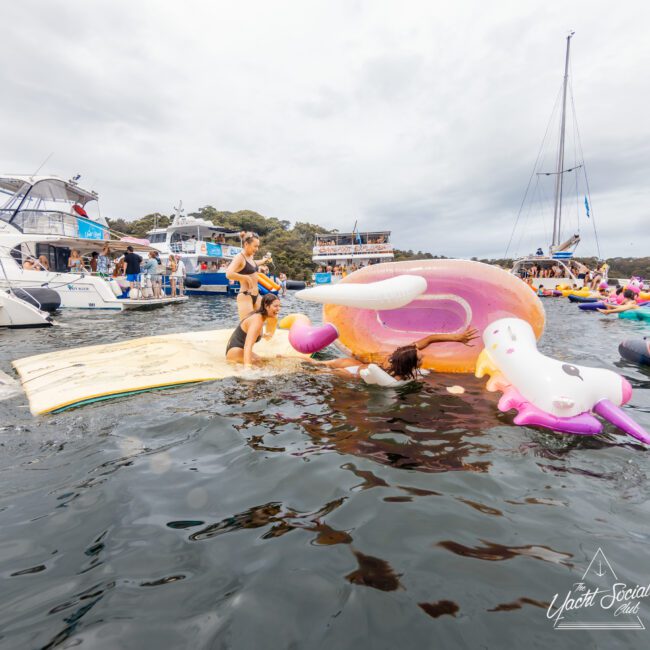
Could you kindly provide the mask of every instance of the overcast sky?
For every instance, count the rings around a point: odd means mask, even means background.
[[[350,230],[357,218],[361,229],[392,229],[395,246],[463,257],[503,256],[562,81],[566,33],[572,27],[572,86],[602,255],[650,255],[650,3],[643,1],[527,2],[298,0],[261,2],[97,0],[3,2],[1,39],[0,173],[32,173],[53,152],[41,172],[66,176],[82,173],[81,184],[99,192],[103,216],[136,218],[152,212],[169,213],[180,198],[189,212],[209,203],[221,210],[251,209],[268,216]],[[524,211],[527,227],[515,233],[511,252],[525,253],[548,242],[551,215]],[[579,253],[596,254],[592,223],[575,203],[568,229],[579,223],[584,237]]]

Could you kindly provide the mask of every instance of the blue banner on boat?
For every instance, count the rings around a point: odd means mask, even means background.
[[[78,237],[82,239],[101,240],[106,239],[107,229],[99,224],[93,222],[82,218],[77,218],[77,225]]]
[[[332,279],[331,273],[315,273],[314,276],[314,280],[316,284],[326,284],[331,283]]]
[[[552,255],[553,260],[554,259],[568,259],[573,257],[573,252],[564,251],[562,252],[557,252]]]
[[[206,242],[206,254],[209,256],[219,257],[223,257],[222,249],[221,245],[208,242]]]

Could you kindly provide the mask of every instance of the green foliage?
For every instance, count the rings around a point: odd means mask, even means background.
[[[430,253],[425,253],[421,251],[415,253],[411,250],[406,251],[397,249],[394,249],[394,261],[400,261],[420,259],[442,259],[442,256],[434,256]]]
[[[168,227],[172,221],[172,217],[155,213],[144,216],[140,219],[132,221],[127,221],[121,218],[113,220],[107,219],[110,229],[120,235],[126,235],[139,238],[145,238],[147,233],[155,227],[162,228]]]
[[[299,280],[310,280],[315,266],[311,259],[315,235],[330,232],[337,232],[306,222],[297,222],[292,228],[289,221],[270,217],[265,217],[251,210],[243,210],[235,212],[220,211],[212,206],[208,205],[188,215],[205,219],[233,232],[250,231],[257,232],[261,239],[261,252],[270,251],[273,255],[273,264],[271,270],[276,273],[285,272],[289,278]],[[165,228],[171,223],[172,217],[155,213],[133,221],[122,219],[109,220],[109,227],[118,234],[142,238],[156,225],[160,228]],[[606,260],[611,265],[609,274],[611,278],[638,276],[650,279],[650,257],[640,258],[617,258]],[[395,261],[419,259],[444,259],[446,257],[420,251],[394,249]],[[482,259],[481,262],[496,264],[505,268],[512,268],[513,259]],[[575,258],[592,268],[596,268],[599,264],[597,258]]]

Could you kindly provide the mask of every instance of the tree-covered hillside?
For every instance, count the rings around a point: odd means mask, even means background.
[[[293,225],[288,221],[261,215],[254,211],[244,210],[236,212],[220,211],[208,205],[189,215],[202,218],[233,231],[252,231],[258,233],[261,239],[261,252],[270,251],[273,256],[275,273],[285,272],[289,278],[306,280],[311,278],[314,268],[311,258],[315,234],[331,232],[320,226],[305,222],[298,222]],[[157,214],[150,214],[133,221],[127,221],[123,219],[109,220],[110,228],[118,233],[143,238],[157,223],[157,227],[167,227],[171,222],[172,216]],[[633,275],[650,278],[650,257],[638,258],[617,258],[607,259],[610,266],[610,277],[629,277]],[[395,249],[395,261],[414,259],[437,259],[441,257],[427,252]],[[508,259],[484,259],[479,261],[511,268],[513,260]],[[591,268],[597,268],[597,258],[577,258]]]
[[[219,211],[211,206],[206,206],[188,215],[205,219],[215,224],[236,232],[243,231],[251,231],[259,234],[261,241],[261,253],[268,251],[272,253],[274,267],[270,268],[277,273],[284,272],[289,278],[301,280],[310,280],[315,267],[311,259],[315,235],[330,232],[321,226],[299,221],[292,226],[290,222],[271,217],[265,217],[253,211],[245,210],[234,212]],[[144,239],[156,222],[158,227],[167,227],[171,222],[172,216],[150,214],[138,220],[128,221],[123,219],[109,220],[109,227],[116,232]],[[432,258],[431,253],[395,250],[395,260]]]

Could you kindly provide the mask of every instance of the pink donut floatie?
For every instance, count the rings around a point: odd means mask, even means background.
[[[398,347],[432,333],[458,333],[471,326],[478,329],[480,334],[491,321],[506,317],[520,318],[530,323],[536,336],[541,336],[546,320],[541,300],[520,279],[498,267],[471,261],[451,260],[423,260],[376,264],[352,273],[332,287],[332,297],[341,285],[365,285],[364,290],[370,295],[372,284],[405,275],[421,276],[426,282],[424,290],[402,307],[388,309],[384,307],[362,308],[329,303],[324,297],[323,321],[334,324],[340,333],[336,345],[365,363],[381,363]],[[434,343],[422,351],[423,367],[445,372],[473,372],[482,344],[479,338],[471,347],[457,343]]]

